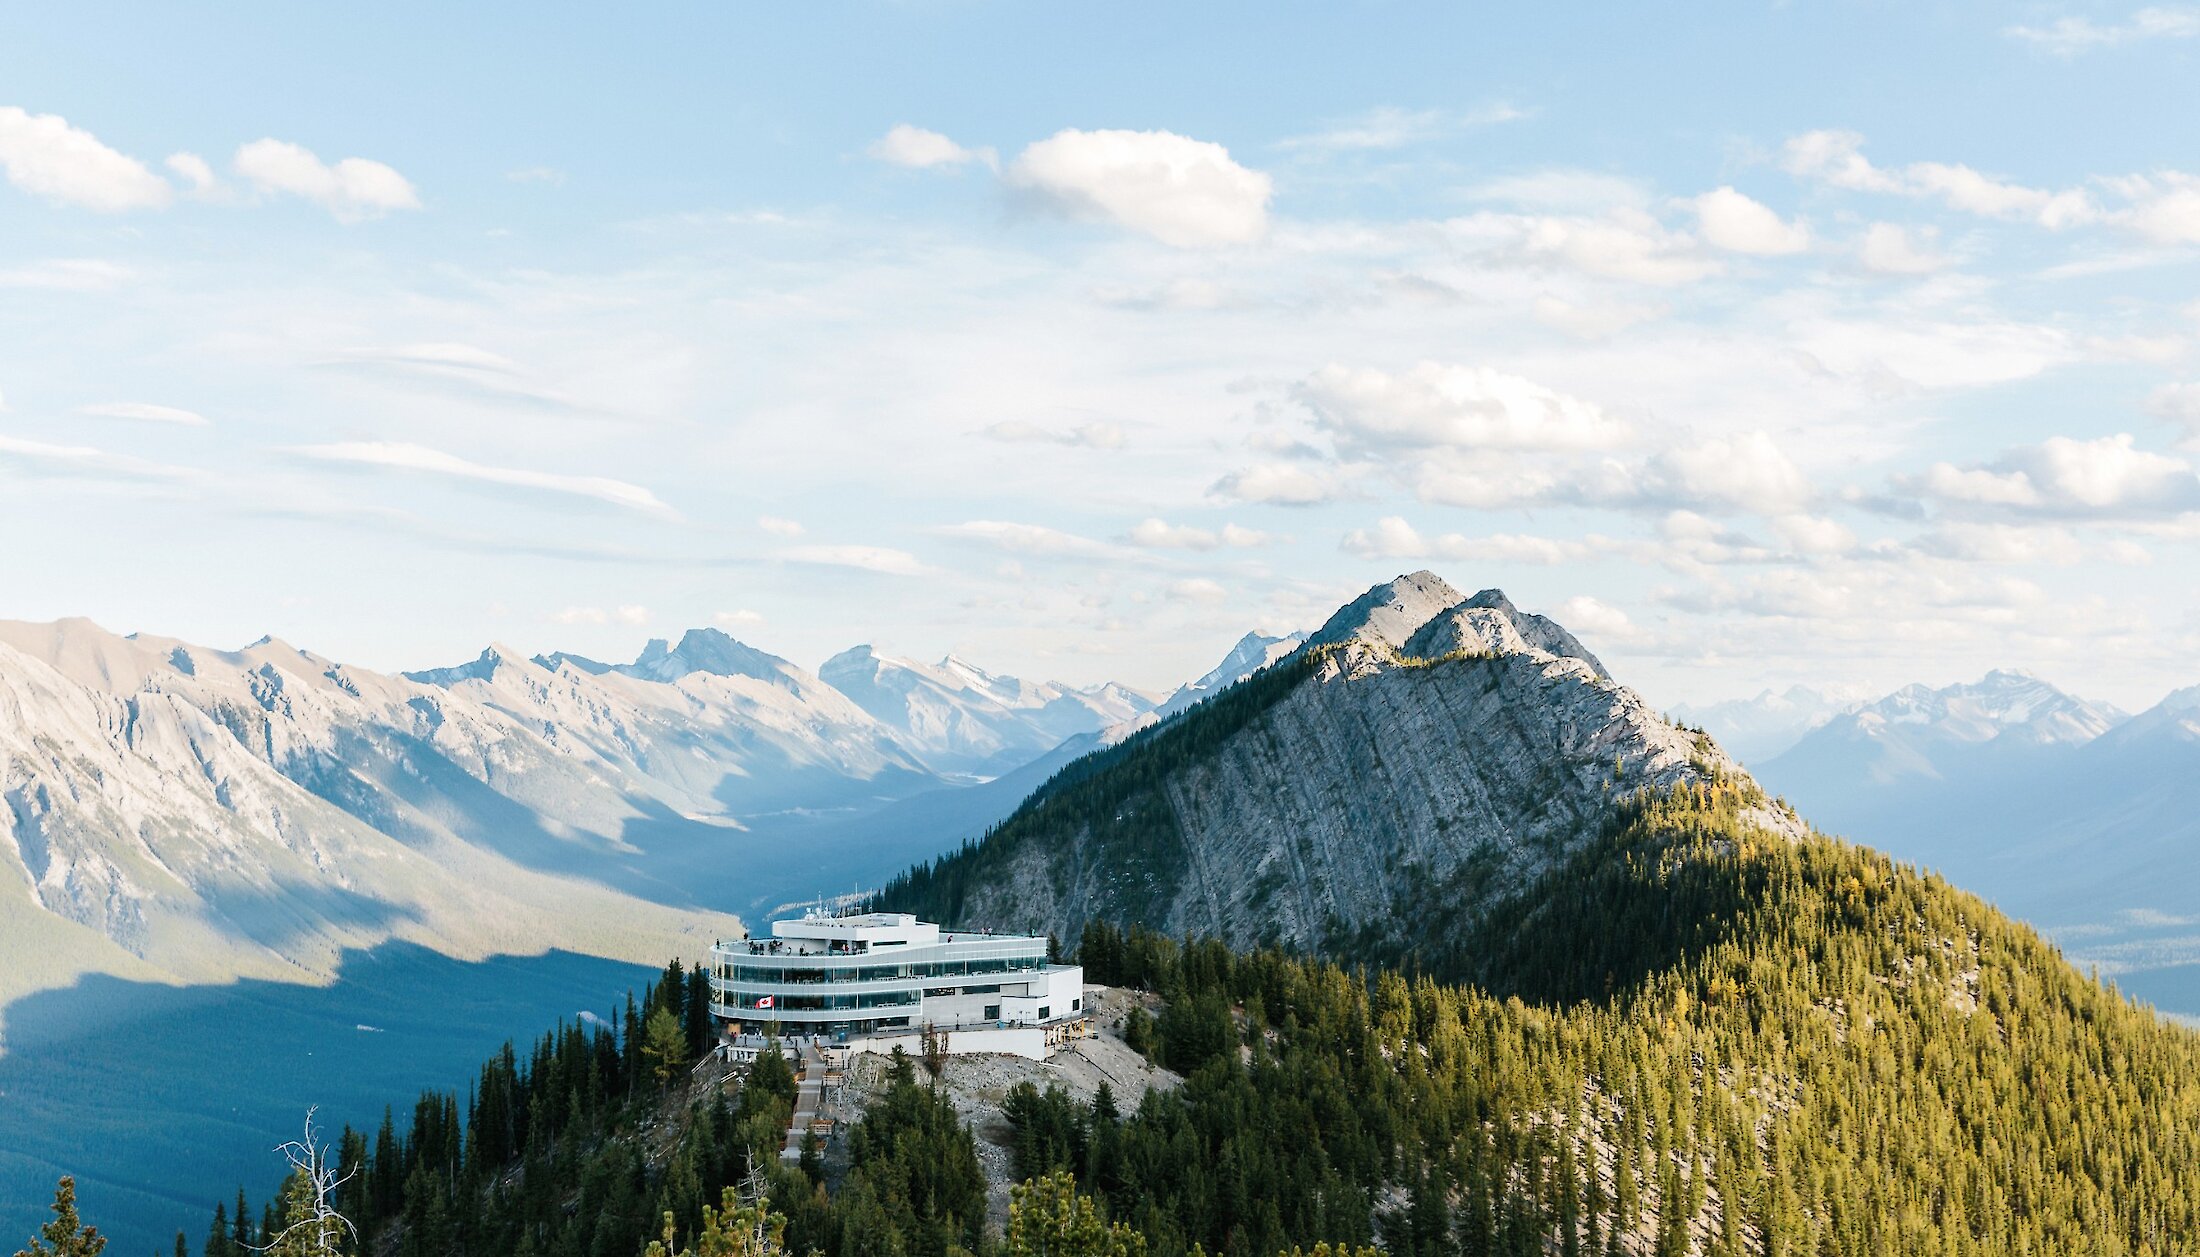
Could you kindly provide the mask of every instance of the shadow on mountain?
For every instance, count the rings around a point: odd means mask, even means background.
[[[197,1244],[215,1203],[246,1182],[258,1189],[278,1177],[281,1166],[269,1149],[295,1135],[309,1105],[332,1135],[345,1124],[372,1130],[388,1104],[405,1111],[423,1087],[464,1088],[481,1061],[510,1036],[530,1037],[585,1010],[609,1018],[656,970],[562,951],[466,963],[408,943],[344,952],[338,981],[324,988],[263,980],[182,988],[96,977],[8,1004],[6,1054],[0,1057],[0,1236],[33,1234],[60,1173],[77,1175],[85,1214],[111,1238],[114,1252],[167,1251],[179,1227]]]

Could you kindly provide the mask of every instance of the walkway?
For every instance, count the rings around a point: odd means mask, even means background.
[[[824,1057],[812,1039],[804,1038],[799,1041],[801,1069],[795,1107],[781,1159],[791,1162],[799,1160],[803,1139],[812,1121],[822,1119],[822,1098],[826,1068]]]

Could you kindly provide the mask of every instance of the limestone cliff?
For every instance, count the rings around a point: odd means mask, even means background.
[[[888,902],[962,923],[1046,930],[1070,939],[1089,918],[1135,921],[1176,934],[1213,935],[1238,945],[1272,942],[1315,951],[1409,944],[1417,921],[1457,921],[1521,886],[1593,835],[1637,789],[1746,784],[1744,772],[1707,738],[1669,725],[1554,622],[1521,612],[1496,590],[1467,597],[1425,571],[1378,586],[1337,612],[1300,652],[1197,708],[1066,770],[981,843],[909,875],[885,892]],[[1758,817],[1769,829],[1800,834],[1801,822],[1769,806]]]

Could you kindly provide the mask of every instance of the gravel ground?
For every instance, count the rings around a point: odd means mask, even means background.
[[[989,1186],[988,1214],[991,1225],[1005,1228],[1010,1186],[1016,1181],[1009,1146],[1011,1131],[1000,1111],[1003,1100],[1016,1083],[1028,1081],[1042,1090],[1058,1084],[1081,1103],[1089,1103],[1104,1081],[1114,1090],[1119,1111],[1135,1110],[1148,1087],[1169,1090],[1181,1085],[1181,1077],[1147,1062],[1123,1043],[1120,1024],[1134,1002],[1143,1004],[1151,1014],[1160,1002],[1156,997],[1104,987],[1087,986],[1086,999],[1097,1029],[1092,1037],[1075,1042],[1044,1063],[1010,1055],[966,1054],[949,1057],[940,1082],[942,1089],[975,1136],[976,1153]],[[851,1060],[839,1111],[848,1118],[861,1113],[884,1086],[889,1063],[886,1057],[865,1053]],[[846,1138],[837,1135],[826,1150],[827,1177],[835,1189],[848,1168]]]

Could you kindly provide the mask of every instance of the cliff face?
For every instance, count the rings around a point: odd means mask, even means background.
[[[1166,931],[1322,950],[1353,942],[1408,944],[1417,921],[1454,920],[1506,895],[1597,834],[1624,798],[1639,789],[1747,780],[1710,740],[1666,724],[1631,689],[1615,684],[1559,625],[1520,613],[1495,590],[1468,598],[1425,572],[1379,586],[1338,612],[1299,654],[1216,699],[1063,775],[982,843],[888,890],[888,899],[961,922],[1046,930],[1071,938],[1089,918],[1140,922]],[[1800,822],[1767,807],[1756,819],[1778,832],[1801,833]]]

